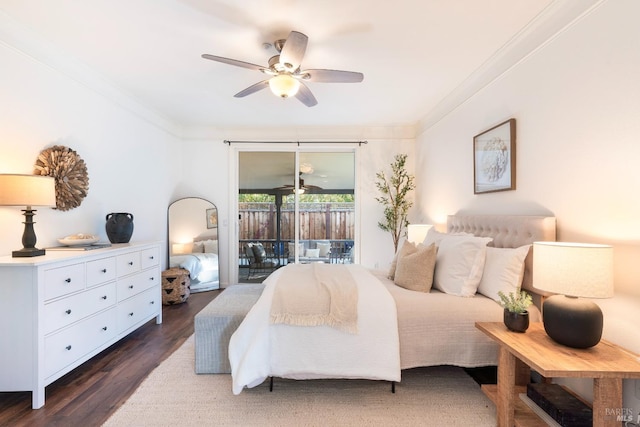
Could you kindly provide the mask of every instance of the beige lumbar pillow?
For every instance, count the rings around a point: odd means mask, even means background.
[[[399,286],[410,290],[422,292],[429,292],[432,286],[437,254],[437,246],[434,244],[427,246],[420,244],[415,249],[415,251],[408,254],[399,253],[395,272],[394,283]]]

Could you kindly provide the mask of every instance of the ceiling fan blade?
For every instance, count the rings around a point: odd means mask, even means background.
[[[305,53],[308,41],[308,37],[304,34],[293,30],[289,35],[280,53],[280,62],[284,67],[290,71],[294,71],[299,68]]]
[[[325,69],[311,69],[302,71],[300,74],[305,81],[318,82],[343,83],[355,83],[362,82],[364,77],[363,73],[356,72]]]
[[[202,54],[202,58],[218,62],[236,66],[254,70],[261,71],[265,69],[265,67],[258,65],[246,62],[228,58],[207,54]]]
[[[269,86],[268,80],[265,80],[248,87],[234,95],[234,97],[239,98],[252,94],[261,90]]]
[[[308,107],[312,107],[317,104],[317,100],[307,86],[301,83],[299,89],[295,96],[299,100]]]

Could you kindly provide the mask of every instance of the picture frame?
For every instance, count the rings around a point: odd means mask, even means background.
[[[512,118],[476,135],[473,139],[474,181],[474,194],[479,194],[512,190],[516,190],[516,120]]]
[[[210,209],[206,209],[206,219],[207,229],[217,228],[218,219],[217,218],[217,209],[215,208],[208,208]]]

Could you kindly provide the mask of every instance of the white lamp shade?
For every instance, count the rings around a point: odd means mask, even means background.
[[[409,224],[407,230],[407,240],[415,244],[423,243],[426,236],[428,232],[433,226],[428,224]]]
[[[558,242],[533,242],[533,287],[543,291],[570,296],[592,298],[608,298],[613,296],[613,247],[606,245]]]
[[[53,177],[34,175],[6,174],[0,174],[0,206],[56,206],[55,191],[55,181]]]
[[[298,91],[300,86],[300,82],[296,79],[286,74],[281,74],[271,78],[269,81],[269,86],[272,92],[277,96],[284,98],[295,96]]]

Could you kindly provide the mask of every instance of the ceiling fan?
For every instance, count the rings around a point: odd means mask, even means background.
[[[242,90],[233,96],[239,98],[252,94],[269,86],[273,93],[282,98],[294,96],[309,108],[317,104],[317,100],[303,81],[326,83],[357,83],[362,81],[364,77],[363,73],[347,71],[324,69],[314,69],[302,70],[300,66],[306,50],[308,38],[305,34],[292,30],[287,38],[277,40],[273,43],[278,53],[270,58],[267,67],[233,59],[207,54],[202,54],[203,58],[227,64],[259,71],[271,77]]]
[[[322,190],[322,188],[318,186],[312,185],[305,185],[303,177],[302,179],[303,172],[299,172],[299,182],[298,184],[299,194],[303,194],[305,191]],[[284,190],[288,191],[295,192],[295,185],[288,184],[283,186],[275,188],[278,190]]]

